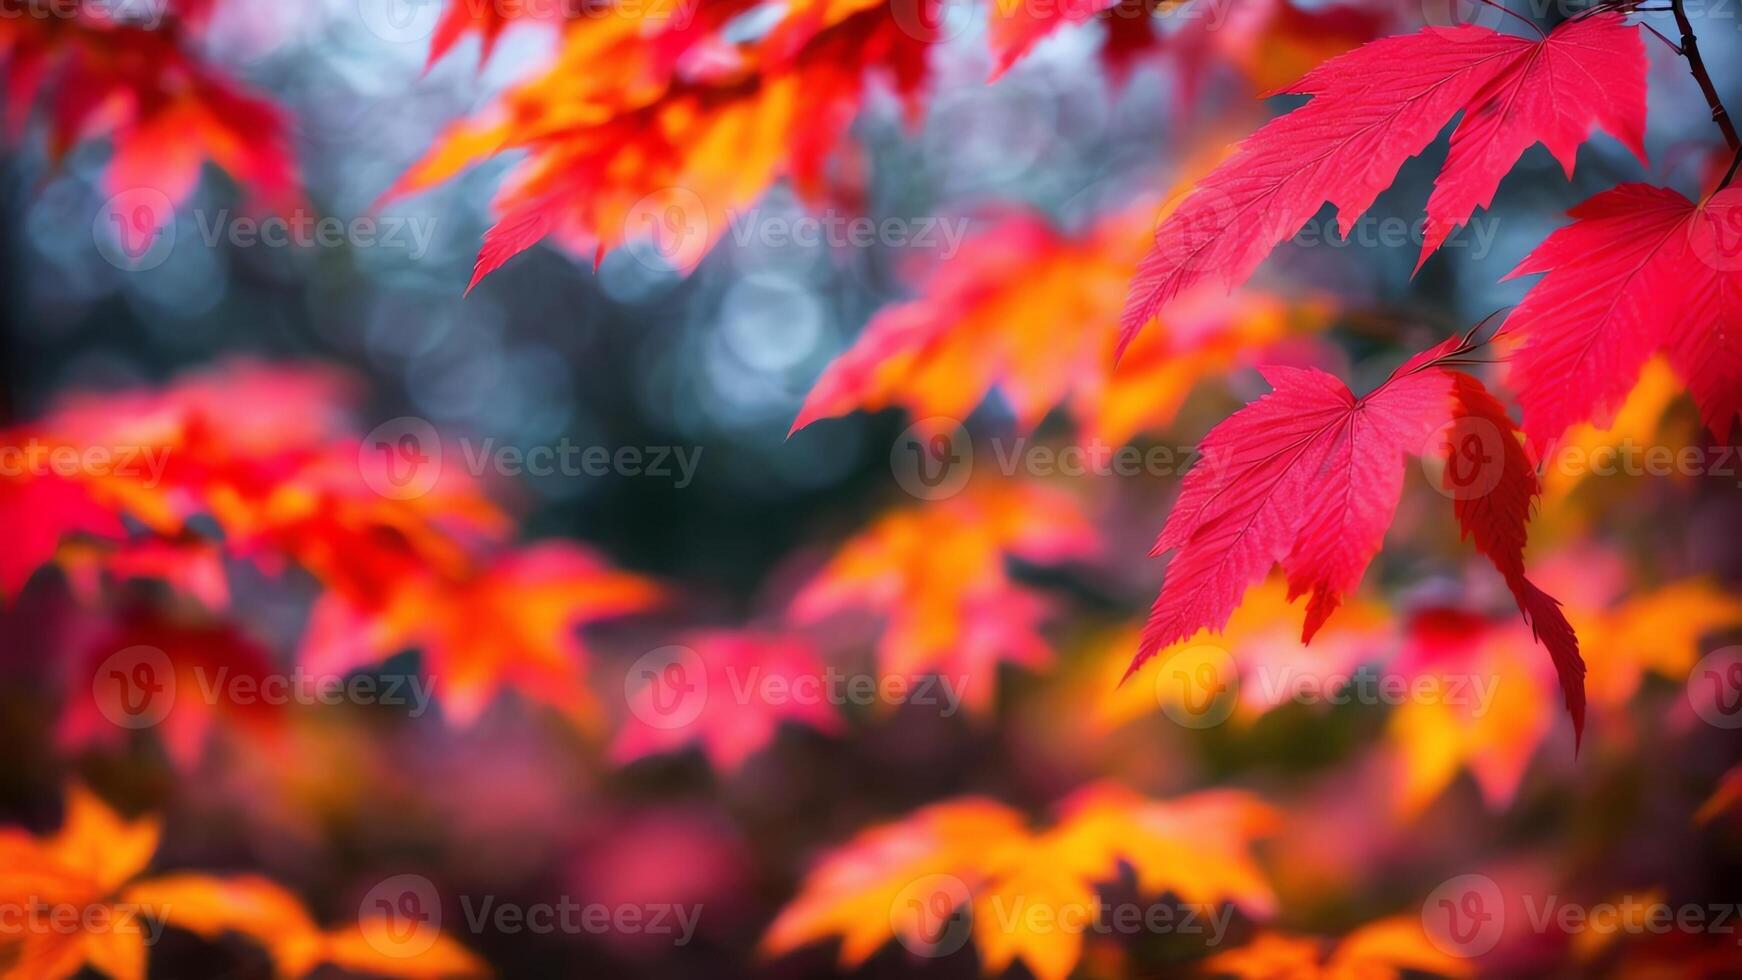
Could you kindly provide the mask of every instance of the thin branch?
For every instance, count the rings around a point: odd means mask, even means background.
[[[1678,27],[1682,34],[1682,52],[1712,111],[1713,120],[1719,126],[1731,151],[1742,151],[1742,140],[1724,106],[1699,51],[1695,34],[1685,9],[1685,0],[1672,0],[1672,8]]]
[[[1732,181],[1737,175],[1739,168],[1742,168],[1742,148],[1739,148],[1726,174],[1714,192],[1723,190],[1730,185]]]

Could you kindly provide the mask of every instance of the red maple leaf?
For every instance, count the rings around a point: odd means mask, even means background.
[[[994,2],[988,5],[987,35],[993,59],[990,80],[996,80],[1027,54],[1037,43],[1065,25],[1083,23],[1120,4],[1121,0],[1061,0],[1057,3],[1041,4]],[[1122,16],[1146,17],[1139,4],[1129,4],[1134,10]]]
[[[0,602],[11,603],[37,568],[52,559],[65,536],[80,534],[112,539],[124,538],[126,531],[118,515],[95,501],[86,487],[75,480],[52,473],[19,477],[0,477],[0,519],[14,530],[9,545],[0,552]],[[7,437],[0,445],[7,451],[24,451]]]
[[[179,769],[190,770],[198,764],[214,732],[221,729],[274,748],[283,734],[284,703],[261,693],[269,678],[284,677],[267,649],[258,639],[234,624],[147,608],[127,608],[95,628],[77,630],[72,639],[80,648],[67,659],[68,697],[58,722],[57,741],[68,749],[121,745],[133,730],[150,730],[160,739],[169,758]]]
[[[1565,22],[1539,41],[1504,35],[1482,27],[1428,28],[1413,34],[1381,39],[1325,63],[1283,92],[1313,96],[1309,104],[1264,126],[1208,177],[1156,232],[1154,250],[1140,263],[1122,318],[1121,348],[1183,289],[1216,274],[1230,287],[1246,279],[1276,245],[1298,232],[1327,200],[1337,207],[1340,232],[1345,234],[1394,178],[1405,160],[1426,148],[1457,112],[1464,112],[1429,201],[1422,261],[1478,208],[1488,206],[1502,177],[1532,143],[1543,142],[1571,176],[1578,146],[1595,125],[1612,134],[1642,159],[1646,105],[1646,58],[1638,33],[1615,12]]]
[[[1573,424],[1592,419],[1606,428],[1652,353],[1662,349],[1689,387],[1707,426],[1725,442],[1742,404],[1742,202],[1742,187],[1721,191],[1699,205],[1670,189],[1628,183],[1597,195],[1572,210],[1575,223],[1554,233],[1509,275],[1545,274],[1510,316],[1504,329],[1524,340],[1511,361],[1509,380],[1518,393],[1527,436],[1539,456]]]
[[[114,150],[103,175],[106,192],[118,196],[141,191],[155,192],[127,206],[128,235],[148,234],[174,217],[156,195],[174,205],[187,198],[208,160],[246,187],[253,207],[284,214],[304,204],[285,113],[203,61],[184,44],[184,22],[174,19],[157,29],[120,23],[99,17],[45,18],[9,16],[0,18],[0,59],[6,62],[8,84],[0,96],[11,131],[16,136],[34,113],[44,121],[50,158],[60,160],[80,141],[107,135]],[[203,17],[210,9],[209,0],[178,3],[173,10]],[[42,90],[53,85],[52,98]]]
[[[625,682],[639,685],[628,696],[630,709],[612,741],[611,754],[616,761],[625,762],[698,745],[715,768],[727,773],[739,771],[748,758],[771,744],[783,723],[801,724],[823,732],[837,732],[842,726],[822,660],[812,642],[803,635],[733,630],[711,630],[688,634],[680,640],[685,655],[663,663],[653,677],[631,677]],[[671,692],[662,675],[675,666],[681,683],[675,702],[665,702]]]
[[[1555,663],[1576,732],[1583,732],[1583,672],[1576,638],[1553,600],[1524,576],[1525,525],[1540,484],[1505,412],[1475,378],[1446,366],[1473,349],[1467,338],[1453,338],[1411,359],[1375,390],[1359,399],[1337,378],[1312,368],[1273,367],[1260,369],[1273,390],[1214,427],[1202,443],[1203,461],[1189,472],[1152,554],[1176,550],[1130,669],[1134,671],[1157,651],[1207,628],[1221,630],[1247,589],[1280,563],[1287,575],[1291,598],[1310,592],[1302,638],[1307,643],[1361,577],[1379,550],[1401,494],[1405,454],[1447,459],[1441,487],[1453,499],[1460,526],[1497,568]]]

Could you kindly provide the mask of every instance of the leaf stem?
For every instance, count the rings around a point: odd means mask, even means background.
[[[1742,148],[1739,148],[1736,153],[1730,166],[1724,177],[1718,185],[1714,192],[1721,191],[1728,187],[1738,173],[1739,168],[1742,168]]]
[[[1666,46],[1678,56],[1683,55],[1683,49],[1659,30],[1647,23],[1640,24],[1662,41]]]
[[[1723,104],[1699,51],[1693,28],[1685,9],[1685,0],[1672,0],[1672,10],[1678,27],[1682,34],[1682,54],[1687,59],[1690,71],[1699,85],[1712,112],[1712,118],[1722,132],[1730,149],[1742,153],[1742,140]]]

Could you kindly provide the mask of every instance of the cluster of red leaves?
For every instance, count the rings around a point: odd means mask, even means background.
[[[1473,349],[1467,338],[1452,338],[1404,363],[1377,389],[1357,399],[1341,381],[1316,369],[1272,367],[1261,370],[1275,390],[1220,423],[1202,441],[1203,461],[1188,474],[1152,554],[1178,550],[1150,615],[1132,671],[1163,647],[1189,637],[1202,627],[1221,629],[1247,589],[1279,563],[1287,573],[1290,598],[1310,593],[1302,639],[1307,642],[1359,581],[1380,548],[1402,492],[1404,458],[1411,454],[1445,460],[1441,484],[1464,534],[1494,564],[1553,660],[1576,732],[1583,732],[1585,670],[1575,634],[1554,600],[1524,577],[1525,530],[1541,483],[1503,406],[1472,376],[1448,367]],[[1465,453],[1474,453],[1475,469],[1460,465]]]
[[[806,194],[820,194],[827,167],[875,72],[912,104],[925,77],[926,41],[903,29],[884,3],[807,1],[789,5],[782,18],[751,41],[729,41],[724,28],[753,5],[741,0],[709,0],[694,7],[649,10],[608,5],[568,23],[559,59],[543,75],[511,90],[504,105],[453,127],[388,194],[411,193],[439,182],[484,157],[512,148],[529,151],[495,201],[501,220],[486,236],[472,282],[549,234],[598,257],[628,240],[646,240],[677,267],[691,268],[726,229],[733,209],[750,206],[777,177],[788,177]]]
[[[1189,476],[1155,551],[1178,550],[1134,666],[1163,645],[1225,622],[1242,590],[1279,561],[1289,573],[1291,592],[1313,591],[1304,635],[1308,638],[1358,578],[1378,548],[1398,496],[1397,458],[1405,452],[1446,454],[1448,481],[1458,469],[1458,419],[1474,419],[1501,435],[1482,451],[1492,488],[1475,495],[1447,485],[1462,529],[1494,563],[1552,657],[1577,732],[1582,730],[1584,692],[1576,638],[1554,601],[1523,576],[1525,528],[1539,484],[1534,465],[1571,426],[1590,420],[1606,426],[1651,354],[1663,349],[1687,383],[1709,428],[1725,439],[1742,404],[1742,352],[1734,322],[1742,290],[1736,258],[1742,219],[1736,191],[1722,191],[1697,204],[1671,190],[1630,184],[1601,194],[1572,212],[1578,223],[1551,236],[1513,275],[1547,273],[1502,328],[1523,341],[1509,373],[1522,404],[1530,454],[1517,443],[1506,410],[1470,375],[1433,367],[1446,348],[1419,357],[1361,400],[1329,377],[1277,369],[1266,376],[1278,390],[1219,425],[1205,441],[1223,451],[1223,464]],[[1595,127],[1612,134],[1644,161],[1646,61],[1639,30],[1621,12],[1605,11],[1569,20],[1535,42],[1479,27],[1438,28],[1374,42],[1322,65],[1284,91],[1313,97],[1306,106],[1271,122],[1250,137],[1163,222],[1137,274],[1122,319],[1121,348],[1182,292],[1212,277],[1236,286],[1328,201],[1336,206],[1344,233],[1454,116],[1463,112],[1429,201],[1421,262],[1492,198],[1502,178],[1526,149],[1540,141],[1571,175],[1578,147]],[[1421,441],[1437,430],[1457,435],[1434,448]],[[1309,487],[1321,494],[1304,509],[1297,501]]]
[[[4,104],[9,139],[17,140],[38,111],[51,160],[57,162],[80,141],[107,136],[113,150],[104,172],[105,189],[112,195],[150,188],[175,204],[184,200],[198,181],[203,164],[209,160],[246,188],[256,207],[281,212],[295,208],[302,198],[284,115],[273,103],[249,92],[204,62],[195,52],[195,41],[209,16],[212,0],[184,0],[152,5],[152,22],[116,20],[106,4],[69,4],[48,17],[26,0],[6,0],[0,23],[0,60],[5,68]],[[147,206],[130,215],[128,234],[148,234],[173,216],[165,210]]]
[[[1621,14],[1607,13],[1567,22],[1538,42],[1475,27],[1428,28],[1414,34],[1385,38],[1328,61],[1282,91],[1313,97],[1307,105],[1264,126],[1204,180],[1156,232],[1154,247],[1139,267],[1122,320],[1122,346],[1183,290],[1213,276],[1230,287],[1245,281],[1275,246],[1298,232],[1326,201],[1335,205],[1344,235],[1392,181],[1405,160],[1423,151],[1455,114],[1464,113],[1429,201],[1422,262],[1479,207],[1489,204],[1502,177],[1529,146],[1542,141],[1571,175],[1578,147],[1593,126],[1601,126],[1644,159],[1646,58],[1638,29],[1626,25]]]
[[[294,656],[299,667],[319,677],[342,677],[414,648],[449,721],[467,726],[504,690],[557,709],[583,730],[597,733],[603,717],[577,626],[650,608],[663,590],[567,540],[514,544],[510,519],[463,468],[434,461],[431,478],[394,484],[389,468],[407,464],[394,437],[353,435],[349,386],[333,373],[242,362],[156,389],[69,398],[38,422],[5,432],[7,458],[24,463],[0,477],[0,514],[29,532],[0,567],[0,581],[10,602],[43,565],[59,567],[74,594],[99,614],[66,638],[75,651],[60,737],[76,747],[125,737],[105,713],[100,676],[116,652],[142,647],[161,652],[180,689],[195,692],[219,675],[254,684],[282,673],[279,654],[254,637],[230,599],[234,576],[243,566],[289,586],[308,580],[317,588]],[[1011,580],[1009,559],[1052,565],[1095,553],[1096,533],[1072,496],[1027,483],[983,482],[949,502],[894,510],[851,539],[793,600],[784,622],[766,629],[703,631],[678,637],[694,682],[714,688],[695,715],[675,725],[637,703],[664,693],[631,677],[631,701],[612,737],[611,754],[619,763],[698,745],[720,771],[735,771],[788,721],[826,732],[839,731],[837,710],[823,698],[762,698],[761,682],[822,684],[825,673],[811,626],[854,608],[888,619],[877,646],[879,683],[915,684],[921,675],[940,674],[958,682],[967,708],[983,715],[993,703],[998,662],[1044,667],[1052,656],[1039,628],[1054,606],[1045,595]],[[282,730],[283,708],[256,701],[179,697],[156,728],[172,758],[185,767],[198,762],[216,726],[273,744]],[[168,602],[132,587],[143,581],[169,587]]]
[[[203,615],[220,616],[229,602],[224,561],[248,562],[270,577],[298,569],[320,587],[298,657],[307,669],[340,674],[418,647],[452,721],[467,724],[504,687],[588,722],[598,713],[584,682],[586,653],[574,631],[583,622],[647,608],[659,599],[655,585],[614,568],[582,546],[563,540],[517,545],[506,538],[511,522],[461,467],[440,467],[420,493],[401,493],[384,480],[382,454],[396,447],[371,446],[348,426],[348,386],[328,372],[240,364],[156,390],[71,398],[38,423],[5,432],[5,449],[26,463],[0,479],[0,514],[29,532],[0,568],[0,588],[12,598],[36,568],[58,557],[79,589],[113,614],[113,626],[91,648],[110,652],[136,643],[162,647],[178,671],[223,660],[240,674],[263,670],[262,657],[243,634],[217,625],[192,626],[134,614],[117,585],[141,576],[166,581],[208,606]],[[205,720],[192,716],[169,727],[179,755],[196,751]],[[197,715],[204,706],[190,697],[174,709]]]
[[[1524,413],[1524,427],[1536,452],[1545,454],[1572,425],[1590,420],[1606,426],[1637,381],[1648,356],[1662,350],[1689,389],[1705,423],[1720,440],[1727,441],[1742,404],[1742,187],[1723,190],[1697,204],[1674,190],[1630,183],[1595,196],[1570,212],[1576,223],[1553,234],[1512,272],[1513,276],[1545,274],[1508,319],[1506,330],[1523,338],[1509,374]]]
[[[930,50],[953,36],[955,10],[941,0],[909,0],[894,4],[856,0],[804,0],[786,5],[771,24],[748,27],[746,0],[707,0],[698,4],[620,5],[601,0],[567,19],[558,60],[543,74],[512,89],[502,104],[455,126],[388,193],[389,197],[425,190],[484,158],[509,150],[527,150],[495,202],[500,221],[485,236],[472,283],[547,235],[597,259],[623,242],[645,241],[677,269],[691,269],[726,230],[735,212],[754,203],[775,180],[785,177],[807,200],[855,203],[864,167],[846,141],[848,127],[878,85],[900,100],[910,121],[921,118],[931,83]],[[1155,0],[1090,0],[1080,3],[990,3],[986,5],[995,78],[1061,25],[1105,19],[1105,58],[1116,72],[1158,43]],[[1275,70],[1277,51],[1363,41],[1379,28],[1380,18],[1340,8],[1306,15],[1282,0],[1274,0],[1228,34],[1202,29],[1181,45],[1182,61],[1202,71],[1205,51],[1238,48],[1253,73]],[[508,22],[500,5],[453,0],[438,29],[432,57],[441,57],[462,34],[475,29],[488,51]],[[1327,39],[1320,23],[1337,25]]]

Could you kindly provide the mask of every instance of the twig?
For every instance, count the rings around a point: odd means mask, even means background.
[[[1672,0],[1672,8],[1678,27],[1682,34],[1681,52],[1688,62],[1690,71],[1699,85],[1712,112],[1713,119],[1724,135],[1728,146],[1734,152],[1742,152],[1742,140],[1724,106],[1699,51],[1695,34],[1685,9],[1685,0]]]

